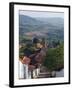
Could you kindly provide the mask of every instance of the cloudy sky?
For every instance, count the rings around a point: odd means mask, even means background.
[[[41,11],[26,11],[20,10],[19,13],[21,15],[26,15],[32,17],[45,17],[43,18],[50,17],[57,17],[64,18],[64,13],[60,12],[61,13],[57,12],[53,12],[43,11],[45,12]]]

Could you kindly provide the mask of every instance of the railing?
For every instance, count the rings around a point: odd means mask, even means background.
[[[24,64],[23,65],[20,61],[19,64],[19,79],[28,79],[28,65]]]
[[[38,76],[40,72],[40,68],[35,69],[31,71],[28,70],[28,65],[26,64],[22,64],[20,61],[19,64],[19,79],[26,79],[37,78],[37,76]]]

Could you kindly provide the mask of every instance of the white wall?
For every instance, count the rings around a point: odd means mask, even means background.
[[[72,0],[0,0],[0,90],[5,89],[3,90],[8,89],[12,89],[8,87],[8,83],[9,73],[9,2],[13,1],[17,1],[18,3],[18,1],[22,2],[39,3],[54,4],[62,4],[67,5],[65,4],[71,5],[72,8]],[[72,86],[72,85],[58,85],[54,86],[48,86],[40,87],[35,87],[21,88],[16,88],[19,89],[25,89],[26,90],[31,89],[35,89],[36,90],[38,88],[38,89],[47,90],[53,90],[51,89],[55,90],[53,89],[58,90],[63,90],[61,89],[66,90],[71,90]]]

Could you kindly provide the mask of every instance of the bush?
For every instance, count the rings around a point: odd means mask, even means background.
[[[29,53],[33,54],[35,51],[35,47],[31,46],[33,45],[30,46],[30,43],[29,45],[21,46],[23,47],[19,48],[19,55],[20,59],[22,57],[27,53],[29,54]]]
[[[49,70],[51,71],[56,70],[62,69],[64,65],[64,53],[63,44],[60,45],[56,48],[52,48],[48,49],[45,59],[44,63],[44,67],[45,65],[48,69]]]

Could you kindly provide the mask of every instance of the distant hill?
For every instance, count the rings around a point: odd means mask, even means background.
[[[57,26],[57,25],[63,27],[64,23],[64,19],[59,17],[51,17],[45,18],[37,17],[36,19],[43,22],[47,24],[47,23],[52,25]]]
[[[19,15],[19,24],[22,25],[27,25],[25,24],[34,25],[42,23],[40,22],[42,21],[39,21],[34,18],[28,17],[30,16],[23,15]]]
[[[19,30],[20,28],[19,32],[20,30],[20,35],[24,35],[26,32],[30,32],[35,30],[37,27],[37,26],[42,24],[42,22],[38,20],[37,20],[34,18],[24,15],[19,15]]]
[[[28,36],[26,37],[30,36],[28,37],[36,35],[40,37],[42,37],[42,36],[47,38],[47,39],[51,41],[52,40],[57,40],[55,39],[62,40],[63,42],[64,36],[64,19],[60,18],[56,17],[58,18],[55,17],[51,18],[39,18],[41,17],[37,18],[39,17],[34,18],[24,15],[19,15],[19,28],[20,40],[23,40],[21,38]]]

